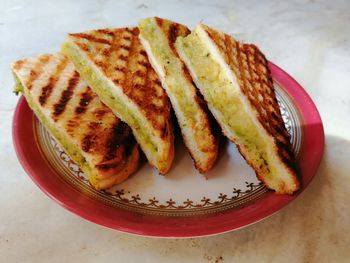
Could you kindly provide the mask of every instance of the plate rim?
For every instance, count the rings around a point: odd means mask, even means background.
[[[272,215],[293,201],[304,191],[315,176],[324,152],[324,130],[320,115],[313,101],[300,84],[287,73],[270,61],[268,65],[273,78],[290,97],[299,112],[303,131],[303,138],[299,155],[311,159],[300,163],[299,167],[303,174],[302,188],[293,195],[278,195],[271,191],[264,194],[261,198],[241,207],[207,215],[183,217],[174,217],[160,216],[137,213],[123,209],[109,206],[83,194],[66,182],[47,164],[45,159],[42,155],[35,139],[32,126],[34,114],[29,108],[23,96],[18,101],[13,118],[12,129],[12,137],[15,150],[21,165],[34,182],[46,195],[71,212],[87,220],[102,226],[136,235],[157,237],[184,238],[213,235],[239,229],[255,223]],[[50,180],[46,179],[50,176]]]

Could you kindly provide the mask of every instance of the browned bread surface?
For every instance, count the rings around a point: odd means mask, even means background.
[[[140,42],[138,35],[140,31],[135,27],[131,28],[106,29],[95,30],[81,33],[69,34],[69,41],[73,42],[88,58],[97,68],[102,74],[95,72],[104,79],[114,83],[116,89],[121,89],[123,93],[129,101],[127,102],[123,99],[126,104],[126,110],[133,111],[136,116],[144,118],[150,126],[144,127],[139,127],[141,122],[139,122],[137,127],[131,122],[125,119],[122,112],[115,109],[105,101],[118,115],[130,125],[134,132],[135,137],[139,142],[149,161],[156,166],[161,174],[165,174],[169,171],[174,157],[173,132],[173,127],[171,115],[171,106],[168,98],[162,87],[159,79],[149,62],[147,54]],[[139,139],[141,129],[148,129],[148,136],[154,136],[152,143],[155,144],[154,140],[157,140],[155,147],[158,147],[157,153],[150,153],[149,147]],[[134,106],[136,106],[138,112],[135,113]],[[94,86],[91,83],[91,87],[96,90]]]
[[[169,127],[170,111],[171,107],[167,95],[162,89],[161,84],[157,75],[150,64],[146,53],[141,44],[138,37],[139,31],[137,28],[120,28],[116,29],[101,29],[82,33],[68,34],[73,38],[75,43],[87,54],[91,61],[101,69],[106,77],[122,88],[124,93],[135,103],[136,103],[156,130],[159,130],[164,136],[168,136]]]
[[[204,25],[202,25],[207,34],[213,41],[223,56],[226,62],[237,77],[241,91],[249,101],[251,107],[254,111],[258,120],[268,134],[273,137],[279,158],[288,168],[294,176],[295,184],[299,187],[299,182],[296,175],[296,163],[295,158],[290,141],[290,136],[285,127],[277,100],[270,72],[268,67],[268,63],[262,52],[254,44],[244,44],[236,40],[231,36]],[[258,171],[257,174],[259,178],[263,180],[263,174]]]
[[[140,21],[142,27],[140,29],[142,38],[149,44],[150,48],[147,52],[151,52],[148,55],[153,57],[159,68],[164,68],[164,74],[159,73],[160,76],[164,75],[162,82],[165,83],[164,89],[166,90],[170,99],[176,102],[172,104],[181,130],[185,145],[189,152],[194,162],[196,169],[203,173],[208,172],[214,165],[217,159],[220,133],[216,123],[210,112],[202,95],[196,87],[186,66],[182,61],[177,52],[175,46],[175,42],[178,37],[184,37],[192,32],[185,25],[157,17],[151,17]],[[190,97],[191,103],[195,109],[196,115],[196,121],[185,120],[181,121],[181,118],[186,118],[182,108],[176,106],[178,101],[184,98],[179,98],[176,91],[171,87],[167,88],[167,85],[174,85],[174,79],[180,79],[183,78],[186,80],[176,82],[187,84],[183,87],[187,89],[187,93],[183,93]],[[153,28],[159,31],[164,40],[156,39],[151,39],[146,30],[143,33],[143,27],[147,27],[147,23],[151,24]],[[151,51],[154,45],[158,45],[158,49],[163,49],[165,53],[165,57],[169,56],[168,64],[164,62],[162,58],[156,56],[160,55]],[[178,71],[175,72],[170,68],[171,64],[179,64]],[[161,48],[162,40],[165,45],[170,47],[170,50],[166,47]],[[200,129],[199,133],[196,129]],[[186,129],[190,127],[191,130]]]
[[[13,64],[12,68],[23,87],[28,91],[23,94],[29,96],[39,111],[43,112],[47,119],[52,120],[57,129],[61,132],[67,134],[71,142],[75,143],[84,153],[87,158],[90,159],[89,163],[97,172],[96,177],[102,181],[108,179],[110,185],[104,185],[103,189],[125,179],[136,170],[139,156],[138,147],[131,132],[131,129],[123,122],[107,107],[101,102],[97,96],[80,77],[79,73],[75,69],[73,65],[64,55],[58,53],[51,55],[44,55],[34,58],[19,60]]]

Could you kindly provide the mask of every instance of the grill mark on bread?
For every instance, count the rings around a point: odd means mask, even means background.
[[[131,61],[129,58],[131,57],[134,52],[135,40],[135,36],[133,35],[133,31],[128,28],[126,30],[132,34],[132,38],[130,44],[130,48],[128,52],[129,57],[127,56],[119,56],[118,58],[125,61],[125,65],[126,64],[124,68],[125,70],[125,77],[123,81],[123,89],[126,94],[130,95],[130,92],[133,87],[129,84],[132,83],[133,77],[133,73],[128,70],[127,70]]]
[[[97,118],[101,120],[103,117],[107,112],[108,111],[106,107],[99,109],[97,109],[94,113],[94,114]]]
[[[143,64],[142,62],[138,62],[138,64],[145,67],[146,68],[146,72],[144,72],[140,70],[139,70],[134,73],[134,77],[136,77],[145,78],[147,75],[147,64]],[[138,84],[134,84],[133,87],[138,88],[142,88],[144,85]],[[145,86],[147,86],[147,82],[146,82]]]
[[[116,170],[118,167],[117,172],[119,172],[123,169],[125,164],[125,162],[124,158],[122,162],[118,162],[113,160],[111,161],[107,161],[96,165],[95,167],[99,170],[103,171],[112,170],[110,169]]]
[[[101,124],[101,122],[90,122],[88,126],[89,129],[92,130],[96,131],[97,133],[97,130]]]
[[[20,70],[25,62],[24,60],[20,60],[16,61],[13,65],[13,69],[16,70]]]
[[[236,47],[237,55],[238,69],[240,78],[238,79],[240,84],[243,88],[244,90],[246,87],[245,81],[245,76],[243,68],[241,55],[241,51],[239,47],[239,43],[237,42],[236,41]]]
[[[219,134],[214,120],[210,114],[204,99],[195,85],[191,76],[190,75],[188,70],[184,63],[181,59],[175,47],[176,38],[180,36],[185,37],[191,32],[186,26],[167,20],[155,17],[153,20],[155,25],[166,40],[166,44],[169,46],[171,55],[175,56],[180,64],[180,74],[185,78],[188,85],[190,96],[192,97],[194,106],[198,112],[197,115],[200,119],[196,118],[195,125],[200,125],[202,130],[200,135],[198,135],[197,131],[190,132],[190,135],[185,131],[186,128],[182,127],[181,132],[185,140],[185,144],[194,162],[195,167],[202,173],[207,172],[212,167],[217,155],[217,141]],[[165,126],[162,131],[163,136],[167,136],[171,127]],[[160,63],[167,63],[163,65],[166,76],[167,74],[167,65],[173,62],[169,60]],[[190,142],[190,136],[193,136],[195,143]],[[208,143],[203,143],[203,137],[205,136]],[[209,155],[204,154],[209,152]]]
[[[206,32],[220,51],[225,61],[230,67],[235,74],[241,91],[246,97],[249,103],[255,111],[258,120],[267,134],[273,138],[277,156],[286,167],[292,173],[296,174],[295,158],[290,141],[290,136],[285,127],[276,96],[275,90],[273,86],[273,82],[266,57],[263,54],[255,45],[249,44],[241,44],[226,34],[220,33],[205,26],[203,26]],[[254,168],[259,179],[264,180],[265,171],[260,167],[255,167],[248,161],[249,164]],[[294,177],[293,181],[298,187],[299,183]],[[239,152],[242,152],[243,147],[238,145]],[[238,64],[237,66],[234,60],[237,59]],[[229,46],[233,49],[228,50]]]
[[[220,46],[218,42],[213,39],[211,34],[206,31],[211,38],[212,38],[219,49],[226,48],[222,51],[226,54],[233,54],[226,49],[232,41],[236,47],[238,66],[239,72],[235,71],[233,59],[229,55],[225,58],[233,71],[239,76],[238,80],[241,84],[241,89],[253,107],[253,108],[257,110],[258,115],[257,117],[266,131],[275,138],[275,143],[284,150],[279,150],[279,157],[286,161],[286,154],[288,154],[290,160],[292,160],[293,153],[289,142],[290,136],[284,127],[283,128],[279,127],[280,123],[284,123],[280,115],[279,109],[273,108],[264,112],[268,115],[261,114],[264,108],[278,105],[274,90],[271,77],[267,65],[267,60],[255,45],[249,44],[240,45],[239,41],[234,41],[233,42],[228,35],[224,35],[224,46]],[[260,94],[263,89],[266,93],[262,93],[263,98],[268,92],[269,98],[273,100],[267,105],[266,103],[258,103],[255,96],[252,95],[248,89],[249,81],[250,81],[253,89],[251,92],[259,93]],[[250,75],[250,80],[247,79],[247,74],[251,74],[256,70],[256,75],[257,79]],[[243,65],[243,61],[247,61],[247,73],[246,73]],[[253,57],[253,64],[251,64],[249,55]],[[252,67],[253,65],[258,65],[254,70]],[[246,60],[243,59],[244,55],[246,56]],[[269,126],[272,121],[273,125]],[[280,155],[284,152],[284,156]]]
[[[154,81],[153,79],[153,83],[156,85],[161,87],[161,81],[159,79],[155,79]]]
[[[147,57],[147,54],[145,50],[141,50],[140,52],[140,56],[141,55],[145,57]]]
[[[267,60],[266,59],[256,46],[252,45],[251,46],[254,50],[254,63],[260,65],[257,69],[260,80],[265,89],[266,93],[269,93],[269,97],[273,100],[269,104],[270,108],[267,112],[267,118],[272,122],[271,126],[266,125],[269,123],[266,118],[263,120],[262,124],[266,131],[271,135],[275,137],[279,134],[283,136],[285,140],[290,141],[290,136],[283,125],[283,127],[280,126],[285,124],[281,116],[280,111],[273,86],[273,84],[267,64]],[[261,76],[267,76],[266,80],[263,80]],[[262,106],[259,105],[260,107],[259,111],[262,111]],[[266,104],[265,107],[269,107]],[[262,72],[262,70],[267,72]]]
[[[94,36],[90,34],[82,33],[75,33],[73,34],[69,34],[69,36],[85,39],[92,42],[96,42],[97,43],[110,45],[111,43],[111,42],[105,39],[99,38]]]
[[[130,153],[132,147],[131,147],[134,142],[133,138],[131,135],[131,130],[123,121],[117,120],[111,128],[109,132],[108,140],[106,142],[106,153],[104,157],[102,162],[95,167],[101,170],[105,170],[114,169],[118,167],[123,168],[124,164],[125,164],[125,160],[124,156]]]
[[[113,37],[114,37],[114,33],[110,30],[106,29],[97,29],[96,31],[103,34]]]
[[[90,150],[92,147],[92,146],[95,142],[97,138],[97,135],[93,134],[88,134],[84,136],[82,143],[82,150],[86,152],[90,152]]]
[[[230,41],[227,36],[224,36],[225,40],[224,38],[225,47],[224,45],[225,50],[225,54],[231,54],[232,50],[229,49],[234,49],[237,47],[235,46],[232,47],[232,46],[230,42]],[[233,56],[227,55],[226,56],[227,60],[228,58],[228,62],[233,64]],[[214,41],[212,37],[211,39]],[[235,73],[237,74],[236,70]],[[238,75],[240,75],[239,73]]]
[[[50,59],[50,56],[48,55],[42,55],[36,62],[30,70],[28,79],[26,81],[26,85],[29,90],[31,90],[33,86],[33,82],[37,79],[39,78],[43,71],[43,67],[47,64]]]
[[[67,104],[71,98],[73,94],[74,90],[77,85],[79,81],[79,74],[76,70],[73,74],[73,76],[69,79],[67,88],[63,91],[60,98],[58,103],[54,104],[54,108],[53,117],[56,122],[58,117],[58,116],[62,114],[63,113],[65,109]]]
[[[125,151],[125,147],[121,145],[129,137],[130,137],[130,128],[123,122],[119,120],[113,125],[111,129],[111,133],[107,142],[106,145],[107,150],[104,159],[104,161],[108,161],[114,159],[117,161],[115,158],[119,156],[121,156],[121,154],[120,150]],[[119,162],[123,158],[118,158],[120,159]],[[118,151],[119,149],[119,155],[118,153],[117,155]]]
[[[177,51],[175,47],[175,43],[178,36],[183,36],[183,37],[187,36],[190,32],[190,30],[185,26],[178,23],[167,21],[164,24],[164,20],[160,18],[156,17],[155,18],[156,23],[160,29],[164,34],[168,42],[169,46],[175,55],[180,59],[178,55]]]
[[[60,77],[62,71],[65,69],[68,62],[68,59],[64,59],[60,61],[60,62],[57,66],[55,71],[50,77],[48,82],[46,86],[43,87],[41,91],[41,95],[39,97],[39,103],[42,105],[40,106],[44,106],[47,100],[51,94],[57,82]]]
[[[177,55],[177,52],[174,45],[177,37],[178,35],[178,31],[179,29],[177,24],[173,23],[172,23],[169,28],[169,29],[167,33],[167,37],[169,44],[170,47],[173,52]]]
[[[138,34],[138,29],[136,28],[131,28],[127,27],[124,29],[134,35],[137,34]]]
[[[161,29],[163,25],[163,19],[159,18],[160,17],[155,17],[155,20],[157,24]]]
[[[252,90],[243,90],[244,94],[247,96],[249,101],[253,107],[257,111],[259,120],[262,125],[267,132],[271,135],[271,130],[270,123],[266,119],[270,112],[262,109],[269,107],[264,102],[264,100],[260,102],[257,99],[253,94],[255,92],[263,89],[263,79],[262,74],[259,70],[255,65],[257,65],[256,61],[255,46],[246,44],[244,44],[242,48],[245,55],[246,53],[248,70],[251,74],[251,80]],[[265,93],[261,94],[258,94],[264,97]]]
[[[126,68],[119,66],[117,66],[113,68],[117,71],[124,72],[126,71]]]
[[[130,47],[126,45],[122,44],[121,46],[120,44],[120,48],[126,50],[126,51],[130,51]]]
[[[138,64],[148,69],[148,68],[151,66],[149,62],[145,61],[137,61]],[[147,76],[147,74],[144,74],[144,76]]]
[[[89,87],[88,86],[85,92],[81,94],[81,97],[79,102],[79,106],[77,107],[76,107],[75,111],[77,114],[81,114],[85,112],[87,108],[87,107],[90,102],[94,97],[94,95]]]
[[[295,170],[294,158],[292,158],[292,156],[290,152],[289,147],[284,144],[281,144],[277,143],[278,149],[278,154],[284,164],[290,168],[290,169]]]
[[[111,48],[107,48],[103,50],[102,53],[105,57],[109,57],[111,55],[112,51],[112,49]]]
[[[291,148],[290,141],[290,136],[284,126],[284,122],[281,116],[276,97],[271,76],[267,65],[267,61],[265,57],[254,44],[244,44],[245,47],[253,57],[253,61],[255,68],[258,79],[254,85],[254,92],[261,94],[269,97],[269,104],[256,102],[256,96],[248,97],[251,103],[258,112],[259,121],[269,135],[270,134],[274,139],[278,150],[278,155],[283,163],[292,169],[294,169],[294,154]],[[266,115],[262,114],[263,109],[267,108]],[[256,87],[256,85],[260,85],[260,87]],[[249,60],[248,61],[248,65],[250,65]]]
[[[118,56],[118,60],[119,59],[128,63],[129,61],[128,60],[128,56],[121,54]],[[126,66],[125,68],[127,68]]]
[[[119,142],[118,150],[115,154],[115,158],[108,161],[104,161],[108,158],[108,151],[112,151],[106,146],[114,147],[116,144],[109,144],[109,140],[113,134],[114,124],[120,121],[111,110],[104,105],[87,85],[83,85],[83,80],[80,80],[78,72],[71,72],[70,74],[61,74],[61,78],[65,80],[60,84],[66,83],[66,87],[64,86],[53,85],[53,90],[52,94],[58,95],[59,100],[58,104],[69,97],[78,96],[78,99],[75,108],[67,110],[57,117],[54,116],[55,106],[47,107],[43,113],[48,118],[55,121],[60,117],[60,122],[56,123],[57,127],[68,133],[70,140],[78,142],[82,150],[84,158],[87,151],[92,158],[88,165],[99,170],[96,176],[101,176],[101,178],[116,178],[117,181],[123,178],[126,179],[130,173],[136,169],[138,157],[138,148],[129,127],[119,127],[120,131],[125,128],[127,130],[122,138]],[[51,64],[44,69],[47,78],[57,75],[59,77],[57,70],[58,65],[64,60],[70,61],[61,54],[57,53],[53,55],[48,55]],[[41,56],[33,59],[27,59],[20,63],[23,71],[18,72],[13,66],[14,72],[20,80],[25,84],[23,73],[35,68],[39,60],[44,60]],[[42,90],[48,84],[38,80],[29,92],[29,96],[33,96]],[[77,114],[76,109],[82,106],[87,108],[83,111]],[[131,167],[126,161],[133,157],[134,162]],[[60,94],[54,94],[55,91],[61,90]],[[126,174],[124,169],[131,169]],[[67,90],[72,91],[71,96]],[[125,148],[130,146],[130,151]],[[74,65],[69,64],[69,68]],[[74,104],[70,103],[69,107]],[[122,171],[122,175],[118,173]]]
[[[161,87],[157,76],[149,62],[147,54],[138,37],[140,31],[136,28],[129,28],[111,29],[113,35],[110,39],[110,45],[101,47],[96,44],[92,41],[89,46],[89,50],[85,50],[92,61],[102,70],[106,77],[111,79],[116,85],[120,87],[123,91],[139,108],[151,123],[154,129],[159,130],[161,134],[164,127],[170,118],[170,104],[165,93]],[[95,30],[78,35],[73,34],[73,41],[81,48],[85,41],[79,36],[94,35]],[[158,108],[152,101],[157,99],[160,106]],[[103,56],[103,61],[96,61],[97,56]],[[161,96],[156,89],[160,89]]]

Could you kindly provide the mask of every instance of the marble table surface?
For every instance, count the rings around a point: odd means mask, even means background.
[[[65,0],[57,1],[1,0],[0,5],[0,199],[0,262],[204,262],[350,262],[350,79],[350,1],[342,1],[257,1],[118,1],[73,1]],[[95,28],[134,25],[139,18],[155,15],[172,19],[193,27],[199,20],[230,33],[243,40],[255,43],[263,50],[267,57],[288,72],[306,89],[316,104],[323,119],[326,137],[325,154],[317,175],[307,190],[291,204],[271,217],[241,230],[210,237],[190,239],[160,239],[135,236],[107,229],[86,221],[62,208],[40,191],[22,169],[16,157],[12,143],[11,126],[15,106],[18,98],[12,94],[13,80],[8,66],[15,59],[56,51],[67,32],[76,32]]]

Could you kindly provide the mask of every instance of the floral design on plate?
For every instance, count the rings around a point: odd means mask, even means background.
[[[275,81],[277,95],[286,127],[291,135],[291,139],[297,158],[302,183],[301,189],[292,195],[278,195],[264,188],[256,178],[254,174],[237,152],[232,144],[227,143],[222,146],[222,153],[216,166],[207,176],[207,181],[193,169],[192,162],[180,142],[176,142],[177,150],[175,162],[170,174],[165,177],[158,176],[150,166],[144,163],[138,172],[127,181],[104,192],[99,192],[90,187],[84,175],[52,139],[39,123],[23,97],[18,102],[13,121],[13,141],[17,156],[24,169],[41,190],[66,209],[94,223],[125,232],[146,236],[169,237],[191,237],[212,235],[241,228],[265,218],[278,211],[297,198],[307,187],[315,176],[323,155],[324,147],[324,134],[322,121],[315,105],[303,88],[289,75],[273,63],[269,62],[272,77]]]

